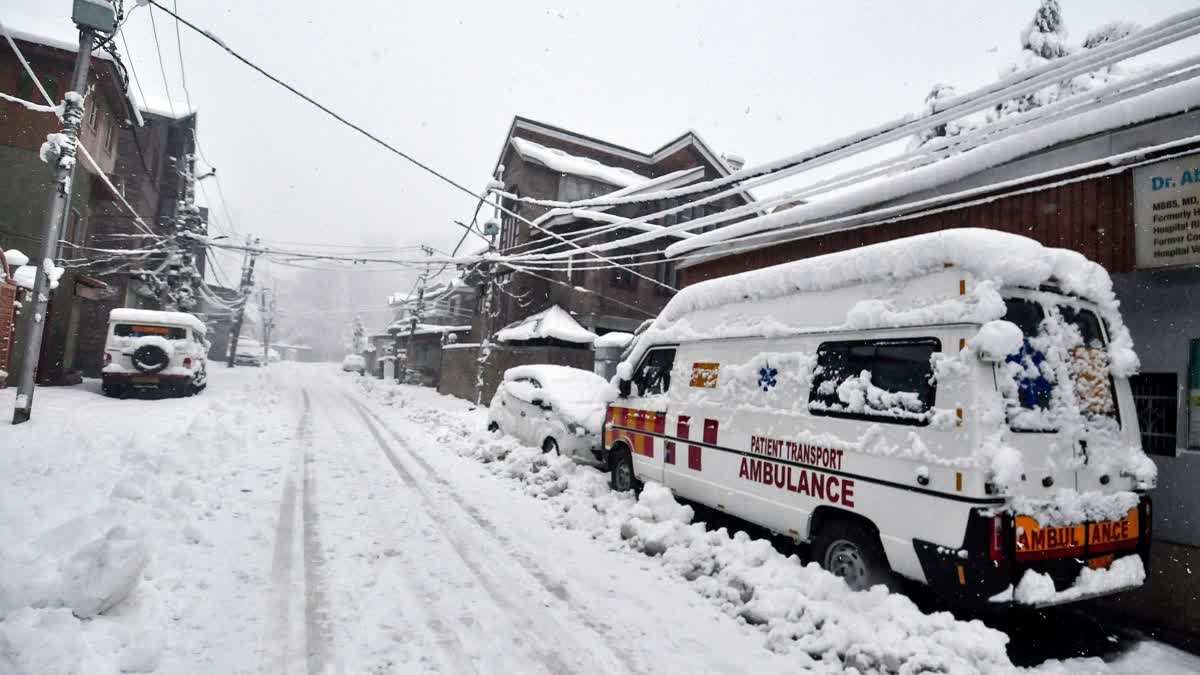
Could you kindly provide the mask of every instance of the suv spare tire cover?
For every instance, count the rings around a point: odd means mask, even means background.
[[[168,366],[169,362],[169,357],[165,350],[156,345],[142,345],[135,350],[132,356],[132,362],[135,368],[142,372],[151,374],[160,372]]]

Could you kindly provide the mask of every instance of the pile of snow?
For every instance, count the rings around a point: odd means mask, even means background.
[[[36,278],[37,268],[32,265],[23,264],[15,269],[12,275],[12,279],[21,287],[29,290],[33,290]],[[64,268],[52,265],[46,259],[43,269],[50,283],[50,289],[53,290],[57,288],[61,277],[64,271]]]
[[[610,332],[600,336],[593,342],[593,346],[598,349],[601,348],[625,348],[635,337],[633,334],[624,332]]]
[[[516,342],[537,339],[556,339],[571,343],[591,344],[597,339],[596,334],[580,325],[568,312],[557,305],[553,305],[547,309],[510,324],[496,333],[495,339],[502,342]]]
[[[606,165],[594,159],[572,155],[558,149],[547,147],[523,138],[513,137],[512,144],[521,155],[557,172],[590,178],[623,188],[648,181],[649,178],[627,169]]]
[[[1082,598],[1140,586],[1147,578],[1142,558],[1135,554],[1116,559],[1107,569],[1084,568],[1071,586],[1061,591],[1056,591],[1053,579],[1048,575],[1031,570],[1025,572],[1015,590],[1010,589],[992,599],[1003,602],[1010,599],[1023,604],[1034,605],[1052,605],[1075,601]]]
[[[815,565],[777,552],[769,541],[721,529],[713,531],[694,521],[692,508],[679,504],[665,487],[650,482],[638,498],[610,490],[606,474],[534,448],[523,447],[510,437],[486,433],[482,412],[455,412],[425,405],[391,384],[381,399],[390,405],[403,406],[406,416],[434,431],[436,444],[485,463],[494,474],[515,480],[527,494],[551,503],[557,524],[656,559],[668,573],[691,583],[696,591],[725,612],[761,629],[768,649],[789,654],[798,669],[841,671],[854,667],[861,672],[982,672],[1013,669],[1005,651],[1007,636],[976,621],[959,621],[948,613],[923,614],[908,598],[879,586],[864,592],[851,592],[844,582]]]
[[[501,388],[520,400],[532,403],[536,397],[551,405],[558,416],[582,426],[595,436],[601,433],[607,406],[615,397],[617,392],[605,379],[590,371],[564,366],[539,364],[514,367],[506,371]],[[534,379],[540,384],[539,389],[527,382],[517,381],[524,379]]]
[[[30,259],[24,253],[17,249],[10,249],[4,252],[5,259],[9,267],[15,268],[26,265]]]

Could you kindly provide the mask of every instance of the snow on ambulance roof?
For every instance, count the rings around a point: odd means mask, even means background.
[[[701,282],[678,292],[647,331],[647,343],[669,340],[792,334],[817,328],[813,320],[795,315],[786,304],[788,296],[798,293],[830,290],[862,283],[888,284],[953,268],[955,273],[967,272],[974,278],[965,297],[870,297],[832,313],[842,318],[822,327],[880,328],[937,323],[983,323],[1004,317],[1005,305],[999,291],[1005,287],[1037,288],[1050,282],[1066,293],[1095,303],[1109,325],[1113,373],[1129,375],[1137,370],[1137,359],[1132,350],[1132,340],[1119,315],[1112,282],[1104,268],[1074,251],[1046,247],[1030,238],[994,230],[961,228],[920,235],[833,253]]]
[[[496,339],[503,342],[508,342],[550,338],[569,342],[590,344],[597,338],[596,334],[583,327],[567,312],[557,305],[553,305],[547,309],[513,323],[496,333]]]
[[[650,178],[626,169],[607,165],[593,159],[572,155],[558,149],[547,147],[520,137],[514,137],[511,142],[521,155],[542,164],[551,169],[563,173],[593,178],[616,186],[625,187],[650,180]]]
[[[117,322],[140,323],[185,326],[191,328],[201,335],[207,334],[207,326],[194,315],[180,312],[173,312],[128,308],[116,308],[110,311],[109,322]]]

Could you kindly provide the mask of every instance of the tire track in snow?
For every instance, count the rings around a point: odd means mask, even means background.
[[[401,462],[386,439],[381,435],[367,410],[351,397],[346,396],[353,409],[359,413],[369,431],[404,484],[416,489],[427,505],[426,513],[441,529],[443,537],[451,546],[464,564],[477,579],[481,587],[498,607],[519,617],[530,627],[533,634],[526,643],[533,651],[535,656],[550,673],[571,673],[577,670],[564,661],[558,652],[546,650],[540,646],[545,640],[545,634],[537,630],[535,618],[525,609],[516,605],[499,590],[478,559],[476,554],[458,537],[452,535],[452,525],[438,509],[427,488]]]
[[[324,672],[330,660],[332,642],[330,634],[326,581],[323,575],[324,561],[317,525],[319,519],[316,506],[316,479],[307,466],[312,462],[311,403],[307,390],[301,389],[302,407],[294,435],[295,448],[285,476],[275,537],[271,574],[273,597],[267,635],[278,641],[278,653],[273,655],[275,673],[291,673],[298,664],[309,675],[319,675]],[[303,601],[303,622],[298,615],[293,618],[293,605]],[[297,571],[297,560],[303,568]]]
[[[442,654],[444,662],[449,665],[452,673],[475,673],[479,672],[466,647],[456,632],[440,618],[432,614],[420,603],[420,599],[428,597],[431,592],[421,582],[419,576],[406,574],[401,576],[400,580],[414,601],[406,610],[409,614],[418,614],[416,618],[428,628],[428,634],[437,636],[436,647]],[[405,487],[414,488],[415,485],[405,471],[393,463],[396,476]],[[340,437],[347,438],[352,436],[336,418],[330,418],[330,422]],[[379,445],[386,445],[386,441],[373,426],[367,425],[368,430]],[[401,548],[395,551],[395,556],[406,563],[412,568],[416,566]],[[355,411],[345,407],[351,420]],[[478,576],[476,570],[468,565],[468,569],[474,576]],[[384,453],[390,463],[393,459],[388,453]]]
[[[313,453],[310,414],[311,407],[308,391],[302,389],[303,407],[303,416],[300,439],[303,445],[301,468],[303,535],[305,616],[304,617],[307,672],[311,675],[320,675],[324,673],[333,651],[326,571],[327,567],[318,530],[319,516],[317,508],[317,479],[310,467],[314,460]]]
[[[373,420],[395,440],[415,462],[421,466],[430,479],[445,488],[445,494],[472,520],[512,558],[554,597],[566,603],[571,614],[603,640],[607,651],[617,658],[628,672],[642,672],[642,668],[619,645],[613,644],[609,627],[576,609],[584,604],[571,595],[565,586],[545,573],[538,562],[521,552],[510,538],[500,533],[494,524],[460,496],[456,490],[423,458],[412,449],[408,441],[397,433],[373,411],[350,395],[344,393],[347,399],[367,422],[371,432],[384,450],[393,466],[424,494],[425,491],[413,476],[399,461],[386,442],[369,423]],[[459,544],[452,539],[451,543],[459,550]],[[431,501],[427,494],[426,500]]]

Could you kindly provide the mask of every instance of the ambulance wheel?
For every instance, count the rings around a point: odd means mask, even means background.
[[[824,524],[813,540],[813,558],[826,570],[843,579],[853,591],[865,590],[877,584],[887,585],[891,577],[891,571],[877,534],[861,524],[848,519],[836,518]]]
[[[626,448],[614,449],[610,459],[611,488],[619,492],[634,491],[635,493],[640,492],[641,484],[635,476],[630,452]]]

